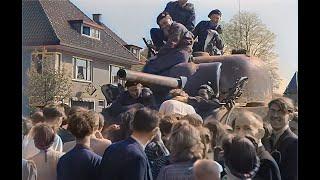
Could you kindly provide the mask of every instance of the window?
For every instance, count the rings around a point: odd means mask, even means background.
[[[36,71],[41,74],[42,73],[43,63],[43,58],[42,60],[43,55],[41,54],[32,54],[32,62],[35,67]]]
[[[124,80],[120,80],[117,76],[117,74],[118,70],[124,68],[124,67],[114,65],[110,65],[109,67],[110,75],[110,82],[111,84],[115,84],[115,85],[119,83],[123,85],[124,85]]]
[[[90,27],[84,26],[83,25],[83,29],[82,34],[89,36],[90,36]]]
[[[105,107],[105,100],[99,100],[98,102],[98,106],[103,107]]]
[[[82,28],[82,34],[86,36],[92,37],[93,38],[101,40],[100,39],[100,31],[97,29],[95,29],[91,27],[83,25]]]
[[[93,109],[91,110],[95,110],[94,107],[94,102],[82,101],[71,100],[71,107],[74,106],[78,106],[86,108],[90,110]]]
[[[93,37],[99,39],[100,39],[100,31],[96,29],[93,29],[92,27],[91,32],[91,37]]]
[[[44,66],[48,66],[47,65],[51,66],[52,69],[53,67],[57,70],[59,70],[61,66],[61,60],[62,62],[61,56],[62,58],[61,53],[55,52],[35,52],[37,53],[32,53],[32,65],[37,69],[35,70],[39,73],[42,73]],[[48,62],[49,63],[44,63],[44,61]]]
[[[74,57],[73,60],[74,74],[73,78],[79,80],[92,81],[92,62],[88,60]]]
[[[137,55],[137,50],[133,48],[132,49],[132,53],[136,55]]]
[[[61,54],[60,53],[56,53],[55,64],[55,69],[59,71],[60,71],[61,67],[61,60],[62,62]]]

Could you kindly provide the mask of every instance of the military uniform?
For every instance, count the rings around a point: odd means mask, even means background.
[[[157,107],[153,95],[150,89],[144,87],[139,97],[136,99],[131,96],[128,91],[125,91],[114,101],[109,109],[109,112],[112,117],[116,117],[117,116],[121,113],[126,111],[132,108],[139,108],[144,106],[153,109],[157,109]],[[151,92],[151,93],[145,93],[147,92]]]
[[[189,56],[190,56],[192,52],[193,38],[193,34],[189,31],[187,30],[185,26],[179,23],[173,22],[169,30],[169,34],[168,39],[166,43],[159,51],[157,55],[150,59],[146,65],[144,67],[143,72],[148,73],[155,74],[159,74],[177,64],[184,62],[188,62]]]
[[[172,18],[172,20],[182,24],[190,31],[193,31],[195,26],[195,16],[194,5],[190,3],[186,3],[185,7],[181,7],[178,2],[179,1],[175,1],[173,2],[169,2],[166,6],[164,11],[168,12]],[[164,45],[164,41],[167,41],[167,39],[164,35],[162,30],[158,28],[152,28],[150,31],[151,38],[153,42],[156,47],[156,50],[158,50]]]
[[[213,23],[212,21],[202,21],[198,23],[193,32],[195,38],[198,37],[198,42],[195,43],[193,47],[193,51],[195,52],[197,51],[201,51],[205,52],[206,50],[204,48],[206,39],[208,35],[208,30],[214,30],[218,32],[220,34],[222,33],[222,29],[221,25]],[[215,35],[214,36],[215,40],[214,44],[218,49],[222,51],[224,46],[222,41],[219,35],[217,34]]]

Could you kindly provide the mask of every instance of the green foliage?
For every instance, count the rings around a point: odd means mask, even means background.
[[[258,57],[265,62],[268,69],[273,80],[274,89],[277,89],[279,87],[280,79],[278,72],[278,64],[276,60],[277,56],[278,56],[275,52],[275,43],[276,35],[268,29],[266,25],[262,23],[262,22],[257,14],[244,11],[241,11],[239,19],[239,14],[234,15],[232,19],[228,23],[223,23],[223,28],[224,26],[222,37],[225,43],[225,51],[231,52],[232,49],[245,49],[248,55]]]
[[[42,62],[42,72],[37,71],[36,65],[32,63],[31,67],[29,68],[27,73],[28,79],[28,85],[26,91],[26,93],[29,98],[29,102],[31,107],[35,107],[44,106],[50,103],[55,102],[61,101],[71,96],[71,90],[72,80],[71,75],[66,69],[63,64],[58,70],[54,66],[54,62],[47,59],[43,59]]]

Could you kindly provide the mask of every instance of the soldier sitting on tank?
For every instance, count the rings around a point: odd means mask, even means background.
[[[194,5],[191,3],[187,3],[188,0],[179,0],[177,1],[172,1],[167,4],[165,9],[164,11],[169,13],[172,18],[175,22],[183,24],[189,31],[193,31],[195,26],[195,16]],[[165,35],[162,29],[156,28],[152,28],[150,31],[151,38],[154,44],[154,47],[157,52],[165,43],[163,42],[168,40],[168,39]]]
[[[223,51],[224,45],[220,36],[221,33],[222,35],[222,28],[219,22],[222,14],[221,14],[220,10],[216,9],[210,12],[208,16],[210,19],[210,21],[202,21],[198,23],[193,32],[195,38],[198,37],[198,41],[194,43],[193,50],[195,52],[200,51],[204,52],[208,52],[211,55],[222,55]]]
[[[213,90],[209,85],[205,84],[203,85],[201,85],[198,91],[198,96],[193,97],[189,96],[187,103],[193,106],[198,114],[204,119],[212,113],[212,111],[216,109],[221,107],[219,100],[215,97],[215,94]]]
[[[148,107],[153,109],[157,108],[154,97],[152,92],[149,88],[145,87],[143,87],[141,83],[131,81],[127,81],[125,84],[127,90],[122,93],[118,97],[112,104],[109,109],[109,113],[112,117],[116,117],[117,116],[121,113],[126,111],[132,108]]]
[[[168,12],[162,12],[157,18],[157,23],[164,32],[165,36],[169,38],[168,39],[164,46],[163,45],[156,55],[149,59],[143,70],[144,73],[158,74],[158,75],[172,67],[177,64],[185,62],[188,62],[190,56],[192,52],[193,38],[193,34],[183,25],[179,23],[174,22]]]

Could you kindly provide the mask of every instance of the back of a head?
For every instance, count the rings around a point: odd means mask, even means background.
[[[53,105],[49,105],[45,107],[44,106],[43,113],[43,114],[45,122],[46,122],[57,119],[58,118],[63,117],[65,116],[64,111],[64,110],[61,106]]]
[[[165,116],[162,118],[161,119],[159,125],[159,129],[160,127],[161,134],[170,134],[173,127],[174,123],[176,123],[178,120],[176,116],[177,115],[172,114],[174,115],[169,115]]]
[[[87,111],[89,110],[85,108],[80,106],[72,106],[70,110],[69,109],[68,117],[72,116],[74,113],[85,111]]]
[[[157,111],[144,107],[146,108],[142,108],[136,111],[132,122],[131,123],[133,132],[134,131],[148,133],[152,131],[157,127],[159,126],[160,118],[159,114]]]
[[[210,159],[201,159],[203,160],[198,160],[194,163],[193,167],[194,177],[195,175],[195,180],[220,180],[220,173],[222,172],[222,168],[221,165],[214,161]]]
[[[93,126],[94,130],[98,130],[99,128],[99,120],[100,122],[99,118],[100,120],[99,113],[96,112],[92,110],[89,110],[88,112],[90,116],[91,116],[94,121],[94,128]]]
[[[245,137],[235,136],[230,136],[230,138],[224,140],[222,148],[223,148],[224,152],[224,162],[231,174],[239,178],[244,179],[250,178],[254,177],[258,170],[260,165],[259,159],[257,156],[256,149],[252,141]]]
[[[32,128],[32,134],[34,141],[35,147],[39,149],[40,150],[47,150],[53,143],[55,138],[55,134],[53,130],[49,125],[42,123],[37,125]]]
[[[173,89],[169,91],[169,94],[171,98],[173,98],[177,96],[186,96],[187,94],[181,89]]]
[[[32,120],[33,125],[37,125],[35,124],[44,122],[44,116],[42,111],[38,111],[34,112],[30,117],[31,122]]]
[[[92,114],[91,114],[87,111],[82,111],[75,113],[70,117],[69,116],[68,130],[78,139],[82,139],[87,136],[89,136],[94,132],[94,128],[97,126],[97,122]]]
[[[67,120],[70,111],[71,109],[72,108],[68,105],[64,103],[62,103],[58,105],[59,109],[60,107],[61,109],[62,110],[64,114],[63,118],[62,125],[64,125],[68,124],[68,118]]]
[[[198,159],[202,158],[203,151],[204,147],[201,141],[200,133],[199,132],[194,126],[190,125],[188,121],[182,120],[174,124],[170,138],[168,143],[171,154],[172,160],[175,162],[180,162]]]
[[[203,122],[203,120],[201,116],[199,114],[195,113],[193,114],[188,114],[181,118],[184,120],[190,121],[189,122],[190,124],[196,127],[202,126]]]

